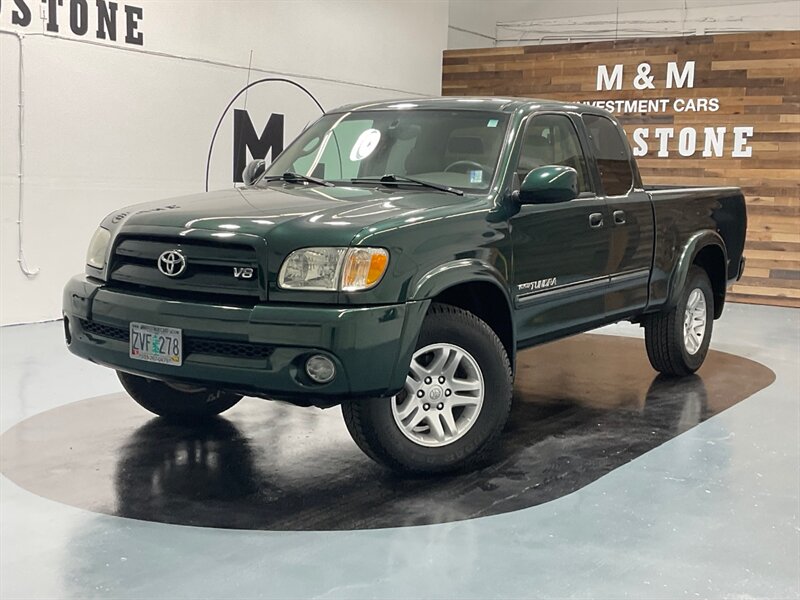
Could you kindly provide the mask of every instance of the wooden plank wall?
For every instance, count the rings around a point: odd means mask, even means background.
[[[615,114],[624,125],[630,139],[636,127],[650,128],[649,152],[638,160],[645,184],[706,185],[733,185],[742,187],[747,197],[749,220],[746,254],[748,261],[744,277],[730,295],[731,300],[799,307],[800,303],[800,31],[783,31],[691,37],[636,39],[608,42],[492,48],[445,51],[443,61],[442,95],[518,96],[573,101],[585,101],[650,98],[718,98],[719,111],[675,112],[672,103],[666,112]],[[667,89],[665,83],[668,61],[675,61],[680,70],[686,61],[695,61],[694,88]],[[724,154],[720,157],[702,158],[704,127],[727,127]],[[603,63],[611,74],[614,64],[625,65],[622,89],[597,91],[597,70]],[[738,126],[753,126],[751,158],[733,158],[732,129]],[[694,127],[698,134],[698,153],[688,157],[678,155],[678,132],[685,127]],[[668,143],[669,157],[656,157],[658,142],[652,138],[655,127],[675,127],[675,137]],[[649,63],[655,89],[637,89],[632,85],[639,64]]]

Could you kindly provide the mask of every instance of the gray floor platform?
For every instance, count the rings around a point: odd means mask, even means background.
[[[453,480],[432,495],[422,483],[388,479],[362,457],[338,427],[337,414],[309,409],[292,417],[332,441],[267,461],[275,449],[257,426],[260,401],[248,400],[230,412],[230,427],[223,424],[214,445],[225,448],[243,436],[254,449],[246,477],[277,478],[282,473],[307,473],[288,482],[303,519],[293,519],[292,507],[247,495],[247,507],[202,496],[216,485],[221,494],[233,480],[205,478],[205,485],[183,475],[169,493],[155,494],[165,469],[143,448],[170,436],[185,445],[187,432],[166,430],[125,399],[113,373],[71,357],[63,345],[60,322],[0,329],[0,430],[4,432],[0,468],[12,478],[0,477],[0,597],[5,598],[589,598],[799,598],[800,587],[800,310],[731,305],[716,326],[712,346],[719,357],[688,387],[663,386],[636,354],[642,342],[591,335],[528,351],[531,367],[548,359],[560,367],[543,379],[529,373],[516,383],[522,406],[536,396],[537,409],[558,390],[574,407],[545,413],[548,430],[533,441],[524,409],[512,421],[506,454],[477,474]],[[560,468],[556,478],[536,456],[584,435],[589,422],[603,434],[602,456],[572,451],[571,466]],[[632,369],[621,386],[600,386],[595,396],[558,383],[590,381],[591,364],[615,359]],[[302,470],[318,451],[337,452],[346,458]],[[622,324],[599,331],[604,334],[640,337],[640,329]],[[557,353],[586,350],[586,355],[572,370]],[[304,485],[313,491],[314,506],[302,505]],[[659,398],[685,396],[691,401],[663,405]],[[120,448],[129,448],[126,461],[114,460]],[[472,510],[488,500],[491,511]],[[242,516],[220,514],[238,508]],[[287,443],[302,444],[301,434]],[[330,478],[331,485],[312,484]]]

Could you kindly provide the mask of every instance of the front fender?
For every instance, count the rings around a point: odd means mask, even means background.
[[[513,369],[516,352],[516,332],[513,307],[506,276],[493,265],[475,258],[453,260],[432,269],[423,275],[412,288],[412,300],[432,299],[444,294],[444,302],[455,304],[472,312],[485,321],[497,334],[506,348]],[[480,285],[480,289],[469,288]]]
[[[711,230],[702,230],[692,235],[687,241],[683,247],[672,274],[670,278],[666,306],[664,307],[668,310],[676,306],[679,296],[685,285],[690,267],[698,253],[707,246],[716,246],[722,251],[727,269],[727,253],[724,242],[719,234]]]
[[[430,270],[420,277],[412,288],[410,300],[419,300],[434,297],[449,288],[469,282],[488,282],[496,285],[503,294],[511,311],[511,301],[505,276],[494,266],[481,260],[472,258],[473,259],[461,259],[450,261]]]

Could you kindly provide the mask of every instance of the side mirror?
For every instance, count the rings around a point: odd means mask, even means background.
[[[532,170],[528,173],[521,185],[517,197],[519,204],[538,204],[563,202],[575,199],[578,195],[578,180],[576,170],[570,167],[554,165],[539,167]]]
[[[243,182],[248,186],[253,185],[266,170],[266,164],[264,159],[258,159],[250,162],[245,168],[242,175]]]

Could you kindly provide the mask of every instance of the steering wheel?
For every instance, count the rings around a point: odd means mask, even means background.
[[[445,167],[444,172],[450,172],[454,167],[463,165],[476,167],[482,171],[488,171],[485,166],[477,162],[469,160],[459,160],[452,163]]]

